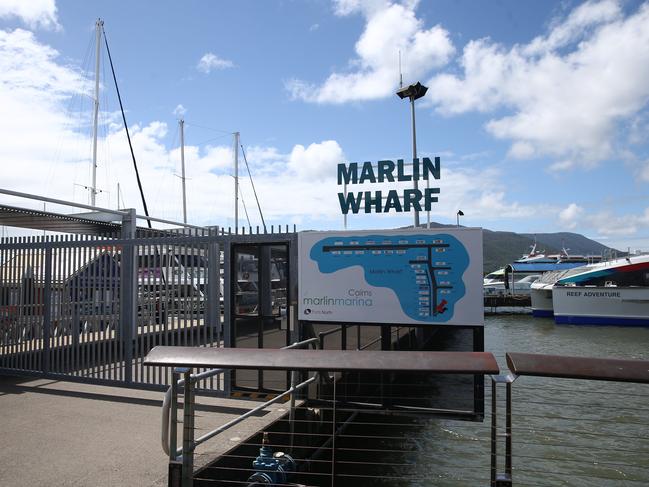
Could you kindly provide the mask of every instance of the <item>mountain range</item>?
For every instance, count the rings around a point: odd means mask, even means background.
[[[611,248],[577,233],[565,232],[531,234],[527,233],[521,234],[513,232],[495,231],[483,228],[483,272],[488,273],[500,268],[520,258],[529,252],[536,241],[536,251],[552,254],[558,254],[564,247],[570,254],[587,255],[605,255],[614,251],[619,255],[624,255],[624,253]],[[431,222],[431,228],[445,228],[456,226]]]

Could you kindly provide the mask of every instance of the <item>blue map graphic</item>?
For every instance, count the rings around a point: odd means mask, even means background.
[[[311,249],[310,256],[317,264],[321,273],[331,273],[354,266],[360,266],[364,271],[364,278],[370,286],[390,288],[395,291],[403,311],[406,315],[415,320],[427,322],[446,322],[453,316],[455,303],[465,295],[465,288],[462,277],[469,265],[469,255],[462,243],[453,236],[446,234],[425,235],[372,235],[326,238],[316,243]]]

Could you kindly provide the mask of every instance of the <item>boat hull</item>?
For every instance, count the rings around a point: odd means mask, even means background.
[[[614,325],[619,326],[649,326],[649,287],[631,287],[555,286],[552,291],[552,297],[555,322],[561,324]]]
[[[535,317],[553,317],[553,306],[552,293],[551,289],[539,289],[531,288],[531,301],[532,315]]]

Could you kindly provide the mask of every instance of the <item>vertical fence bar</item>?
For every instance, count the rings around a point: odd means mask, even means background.
[[[20,354],[21,350],[20,338],[22,333],[23,298],[22,293],[21,277],[20,276],[21,270],[20,270],[26,257],[22,255],[15,249],[13,249],[13,254],[12,281],[15,283],[17,300],[16,301],[16,315],[14,331],[12,362],[12,368],[20,368],[21,362]],[[24,238],[22,237],[15,237],[15,243],[24,243]]]
[[[111,318],[108,307],[110,299],[109,287],[109,256],[103,236],[96,238],[96,243],[99,281],[98,283],[100,295],[99,310],[101,316],[99,326],[96,335],[94,348],[95,350],[94,377],[99,379],[103,378],[103,366],[105,362],[103,355],[106,333],[106,329],[108,328]]]
[[[25,293],[24,312],[24,318],[23,337],[22,341],[23,347],[23,369],[33,370],[31,348],[33,342],[32,335],[32,316],[34,312],[34,304],[35,300],[34,293],[36,275],[35,271],[35,266],[36,250],[29,245],[33,243],[34,238],[30,236],[25,240],[29,249],[27,253],[28,259],[26,264],[23,269],[22,277],[23,291]]]
[[[26,339],[28,322],[29,296],[29,290],[26,285],[25,278],[27,270],[31,263],[32,253],[31,249],[27,249],[20,271],[20,278],[22,298],[22,321],[20,337],[21,352],[20,359],[21,357],[20,368],[24,370],[28,368],[27,347]],[[30,242],[30,237],[25,237],[23,241],[26,247]]]
[[[57,309],[56,324],[54,330],[55,339],[53,340],[55,347],[55,351],[52,355],[54,364],[52,368],[58,373],[61,369],[61,351],[63,344],[64,331],[65,293],[65,275],[62,271],[62,261],[63,249],[58,245],[63,239],[59,236],[54,236],[54,243],[56,251],[55,255],[53,273],[53,282],[55,282],[57,291],[56,308]]]
[[[27,250],[19,268],[18,275],[18,280],[20,287],[21,302],[20,303],[20,329],[18,337],[19,337],[19,360],[18,365],[21,370],[26,368],[24,335],[25,337],[27,299],[24,278],[25,268],[28,264],[30,259],[30,252]],[[20,240],[24,247],[28,242],[28,237],[24,237]]]
[[[218,327],[220,327],[220,295],[221,291],[220,286],[220,249],[218,241],[212,241],[208,244],[207,255],[207,280],[205,288],[205,295],[206,305],[205,312],[207,319],[207,325],[210,331],[209,340],[211,346],[214,346],[214,331],[216,328],[218,336]]]
[[[64,347],[61,353],[60,368],[59,372],[67,373],[70,366],[73,329],[73,321],[75,314],[73,303],[72,287],[73,283],[71,279],[71,268],[72,250],[70,246],[70,235],[64,235],[64,247],[62,275],[66,277],[66,282],[63,289],[66,305],[66,324]]]
[[[166,344],[173,346],[176,346],[176,340],[175,333],[177,318],[176,314],[177,302],[174,292],[174,288],[173,284],[174,276],[172,267],[173,253],[172,251],[173,247],[173,243],[164,246],[165,252],[165,272],[166,276],[165,291],[165,295],[169,306],[168,309],[168,314],[170,314],[171,322],[167,336]]]
[[[111,375],[111,379],[119,380],[121,368],[119,365],[121,359],[120,346],[120,321],[122,305],[121,296],[121,268],[123,245],[114,247],[114,264],[115,268],[114,285],[114,300],[117,302],[114,311],[117,315],[111,334],[111,340],[109,350],[110,351]]]
[[[86,376],[95,377],[96,355],[96,349],[102,318],[102,309],[101,305],[103,298],[101,295],[102,289],[99,285],[100,270],[100,257],[96,243],[97,238],[93,235],[90,239],[91,245],[89,248],[90,254],[86,267],[89,271],[88,276],[89,276],[88,285],[92,304],[93,322],[88,337],[87,354],[88,360]]]
[[[115,302],[118,298],[117,294],[116,278],[114,274],[117,256],[114,248],[110,241],[106,247],[107,257],[107,277],[108,289],[107,296],[108,300],[107,305],[107,311],[110,318],[106,327],[102,349],[104,359],[104,365],[102,368],[102,379],[113,379],[112,374],[113,368],[111,365],[113,362],[112,355],[112,351],[114,340],[115,329],[117,324],[115,313],[117,308]]]
[[[43,287],[43,322],[42,371],[45,375],[50,373],[50,343],[52,320],[52,248],[48,246],[45,250],[44,274]]]
[[[136,218],[134,209],[128,209],[128,215],[124,215],[122,227],[123,237],[130,240],[123,244],[121,274],[121,298],[120,321],[121,336],[120,340],[124,362],[124,381],[128,384],[133,383],[133,330],[136,322],[137,308],[136,298],[137,288],[137,269],[136,254],[137,250],[135,238],[136,232]]]
[[[185,383],[184,386],[184,396],[183,407],[184,411],[183,418],[183,456],[182,487],[193,487],[193,481],[194,432],[194,388],[191,377],[191,369],[185,369],[184,374]]]
[[[197,324],[196,320],[195,309],[197,305],[196,301],[195,282],[195,264],[196,252],[201,250],[199,245],[188,244],[185,248],[185,277],[187,281],[186,287],[189,305],[189,320],[187,324],[188,328],[188,334],[189,346],[197,346],[196,339]]]
[[[161,246],[161,268],[161,277],[164,276],[163,293],[166,309],[166,319],[164,328],[163,345],[175,345],[174,330],[175,317],[174,314],[174,299],[172,299],[172,286],[170,286],[170,279],[174,279],[170,270],[170,263],[171,259],[170,254],[170,244],[168,243]]]
[[[15,296],[14,300],[15,306],[14,316],[11,321],[12,326],[10,332],[11,354],[9,358],[9,367],[13,369],[17,367],[18,363],[18,337],[20,326],[20,281],[16,279],[16,269],[18,257],[17,253],[15,249],[10,249],[9,254],[11,258],[11,262],[10,271],[12,287]],[[14,237],[10,237],[9,241],[10,245],[19,240]]]
[[[26,331],[24,340],[26,353],[26,362],[29,370],[36,370],[36,366],[34,358],[34,350],[36,331],[35,323],[37,308],[37,303],[36,288],[38,280],[38,250],[34,246],[30,253],[30,262],[26,274],[29,285],[27,290],[28,300],[26,318]],[[28,243],[36,244],[37,237],[28,237]]]
[[[230,237],[225,237],[224,242],[224,287],[223,291],[224,307],[223,335],[224,347],[231,347],[233,342],[234,327],[232,313],[232,295],[233,291],[232,286],[232,272],[233,268],[232,263],[232,241]],[[236,373],[228,371],[223,375],[224,379],[223,387],[226,395],[230,395],[231,391],[231,374]]]
[[[135,338],[141,342],[140,348],[141,352],[137,360],[138,366],[143,382],[150,383],[151,379],[150,370],[142,365],[142,361],[145,355],[151,347],[151,324],[154,314],[151,312],[154,310],[151,297],[151,244],[146,242],[139,246],[138,269],[138,306],[139,312],[137,318],[137,323],[135,329]],[[152,236],[150,230],[145,230],[145,238]]]
[[[84,314],[85,314],[84,323],[81,336],[81,354],[80,375],[86,377],[90,374],[90,356],[92,344],[92,338],[96,320],[95,291],[92,286],[94,272],[93,249],[90,243],[91,237],[85,234],[83,237],[84,242],[82,259],[80,268],[77,272],[82,277]]]
[[[497,385],[496,381],[492,376],[491,419],[491,457],[490,480],[491,487],[496,487],[497,460],[497,403],[496,405],[497,397]]]
[[[11,325],[12,318],[11,307],[11,284],[6,275],[7,266],[8,262],[6,256],[6,237],[0,237],[0,283],[2,286],[0,289],[0,306],[6,307],[6,319],[4,325],[0,329],[0,367],[6,368],[6,360],[8,353],[9,332]]]
[[[80,297],[82,290],[82,285],[80,279],[76,272],[79,267],[81,257],[82,247],[75,245],[72,250],[73,258],[71,265],[71,275],[76,276],[73,280],[73,292],[74,306],[73,329],[72,336],[73,338],[71,352],[72,356],[71,363],[71,374],[76,375],[78,368],[78,356],[81,328],[81,308]],[[74,243],[79,243],[82,238],[78,235],[74,235]]]
[[[187,327],[187,300],[188,296],[187,287],[187,263],[186,259],[187,253],[187,245],[183,243],[179,248],[179,253],[178,257],[179,261],[179,269],[181,272],[179,278],[179,283],[181,294],[180,300],[182,305],[181,307],[182,313],[182,335],[183,339],[182,342],[185,347],[189,345],[189,335]]]
[[[507,380],[506,387],[506,446],[505,459],[506,463],[505,468],[505,472],[510,483],[513,481],[512,476],[512,382]]]
[[[169,461],[177,461],[177,432],[178,422],[177,418],[178,404],[178,381],[180,378],[180,374],[173,368],[171,382],[171,395],[170,414],[169,437]]]

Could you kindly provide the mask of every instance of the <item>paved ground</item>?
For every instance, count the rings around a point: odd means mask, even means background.
[[[63,486],[166,486],[167,460],[160,446],[161,413],[162,393],[48,380],[0,376],[0,416],[2,423],[0,438],[0,485]],[[226,450],[284,413],[284,407],[280,405],[260,417],[251,418],[211,440],[198,449],[197,463]],[[246,401],[198,397],[198,403],[202,405],[196,419],[196,429],[207,431],[236,417],[257,404]]]

